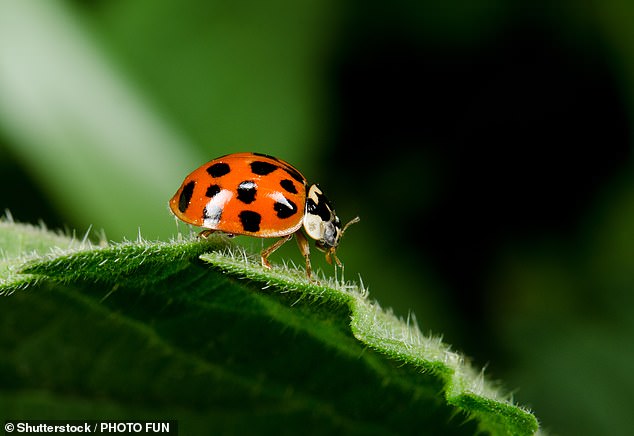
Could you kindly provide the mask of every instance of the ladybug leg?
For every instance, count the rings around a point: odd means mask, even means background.
[[[295,234],[298,246],[302,255],[304,256],[306,263],[306,270],[307,278],[312,282],[312,271],[310,259],[310,248],[309,243],[305,235],[299,229]]]
[[[212,229],[205,229],[198,234],[198,237],[202,239],[206,239],[212,234],[216,231]]]
[[[211,235],[214,233],[218,232],[218,230],[210,229],[205,229],[198,234],[198,237],[202,239],[206,239]],[[232,233],[221,232],[219,232],[223,234],[228,238],[234,238],[236,235]]]
[[[271,269],[271,266],[268,260],[268,256],[272,254],[276,250],[293,237],[293,233],[289,235],[285,236],[261,252],[261,260],[262,266],[268,269]]]

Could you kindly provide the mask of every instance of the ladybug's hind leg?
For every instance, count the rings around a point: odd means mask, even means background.
[[[216,232],[216,230],[212,229],[204,229],[206,230],[202,230],[198,235],[199,238],[202,239],[206,239],[212,234]]]
[[[283,237],[267,248],[261,252],[261,260],[262,266],[268,269],[271,269],[271,265],[268,260],[269,255],[270,255],[285,243],[292,238],[293,234],[291,234]]]
[[[232,233],[228,233],[220,231],[213,229],[205,229],[198,234],[199,239],[208,239],[209,236],[215,233],[219,233],[224,235],[225,237],[230,238],[234,238],[236,235]]]

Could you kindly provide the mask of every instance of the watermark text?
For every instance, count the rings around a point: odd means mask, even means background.
[[[4,424],[5,435],[22,434],[44,434],[48,433],[111,434],[156,435],[169,436],[178,436],[178,422],[174,420],[124,420],[118,421],[106,420],[102,421],[96,420],[19,420],[7,420]]]

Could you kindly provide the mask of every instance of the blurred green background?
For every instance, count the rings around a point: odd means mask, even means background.
[[[344,222],[358,214],[363,220],[348,231],[339,251],[348,279],[362,278],[372,297],[404,317],[412,309],[424,331],[438,334],[514,392],[515,400],[532,408],[546,429],[556,434],[626,434],[634,431],[631,401],[634,390],[634,179],[632,168],[632,130],[634,115],[634,3],[615,0],[551,1],[467,0],[370,2],[325,0],[220,2],[147,0],[0,1],[0,207],[10,210],[16,220],[75,230],[104,229],[109,240],[135,239],[139,231],[146,239],[168,239],[178,231],[166,204],[188,172],[216,156],[237,151],[259,151],[288,160],[324,189]],[[298,251],[290,244],[271,259],[302,261]],[[248,239],[241,241],[259,251],[264,241]],[[318,253],[312,260],[330,273]]]

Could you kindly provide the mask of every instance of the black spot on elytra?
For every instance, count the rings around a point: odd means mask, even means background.
[[[257,191],[256,184],[252,181],[244,181],[239,184],[237,191],[237,199],[241,201],[246,204],[249,204],[254,201]]]
[[[221,189],[219,185],[210,185],[207,189],[205,195],[210,198],[212,198],[216,195],[221,191]]]
[[[273,207],[276,212],[278,217],[283,219],[288,218],[292,216],[297,213],[297,207],[295,203],[287,199],[286,198],[286,202],[275,202]]]
[[[280,186],[288,192],[295,194],[298,192],[294,184],[291,180],[287,179],[285,179],[280,182]]]
[[[319,201],[317,204],[312,198],[308,198],[306,202],[306,212],[310,214],[319,216],[322,221],[329,221],[331,218],[331,208],[329,204],[323,195],[318,194]]]
[[[187,209],[191,200],[195,186],[195,181],[190,181],[183,187],[181,193],[179,197],[179,201],[178,208],[181,213],[184,213]]]
[[[260,225],[262,217],[259,213],[253,211],[247,210],[242,210],[238,216],[244,230],[250,232],[256,232],[260,230]]]
[[[268,162],[262,161],[255,161],[250,164],[251,170],[254,174],[263,176],[269,174],[277,169],[279,167],[276,165]]]
[[[231,171],[230,166],[226,163],[221,163],[223,162],[219,163],[216,163],[207,168],[207,170],[206,170],[212,177],[216,178],[221,177],[227,174]]]

